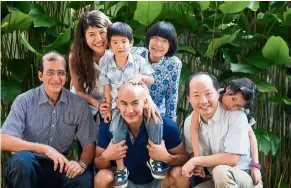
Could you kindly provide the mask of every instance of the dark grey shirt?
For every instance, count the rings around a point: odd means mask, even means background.
[[[44,89],[43,85],[41,85],[22,94],[17,97],[12,105],[11,110],[1,130],[1,133],[5,133],[22,139],[27,141],[49,145],[51,146],[63,154],[67,154],[69,152],[72,142],[75,137],[79,140],[82,146],[97,141],[97,126],[89,110],[89,106],[83,99],[64,88],[62,90],[60,98],[56,105],[50,103]]]

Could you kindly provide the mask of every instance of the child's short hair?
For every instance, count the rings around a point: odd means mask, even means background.
[[[168,51],[165,55],[166,57],[170,57],[174,55],[178,47],[177,35],[176,32],[175,27],[170,23],[165,21],[161,21],[154,24],[147,30],[146,43],[146,48],[148,48],[151,37],[156,36],[158,36],[167,39],[169,43],[169,47]]]
[[[112,37],[115,36],[120,36],[128,38],[129,41],[132,41],[133,39],[133,33],[132,29],[128,24],[120,22],[115,22],[108,27],[107,32],[107,40],[109,44],[110,42]]]

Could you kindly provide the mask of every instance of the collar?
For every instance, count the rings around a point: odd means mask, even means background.
[[[39,90],[38,105],[45,103],[50,102],[46,93],[44,89],[43,83],[40,87],[39,85]],[[59,99],[58,103],[63,102],[66,104],[68,103],[68,97],[66,93],[66,89],[64,88],[62,88],[61,93],[60,99]]]
[[[215,122],[219,122],[220,119],[222,115],[223,109],[221,104],[219,100],[218,103],[217,108],[215,113],[211,119],[211,120]]]
[[[150,56],[148,48],[146,52],[147,52],[147,60],[152,66],[161,65],[165,64],[166,60],[166,56],[163,57],[160,61],[152,63],[150,63]]]
[[[129,65],[129,64],[133,64],[134,63],[134,59],[132,54],[129,52],[128,55],[127,61],[126,65],[121,69],[123,69]],[[115,59],[114,58],[114,54],[111,58],[111,62],[109,66],[112,68],[119,69],[116,65]]]

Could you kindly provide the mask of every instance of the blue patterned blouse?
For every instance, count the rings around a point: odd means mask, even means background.
[[[155,80],[154,84],[151,85],[150,89],[150,93],[153,100],[158,107],[161,113],[161,115],[165,115],[175,121],[176,121],[176,115],[178,96],[179,83],[182,66],[180,59],[175,56],[170,57],[164,57],[163,59],[156,63],[151,64],[155,72],[153,75]],[[149,54],[147,49],[143,47],[133,47],[131,50],[132,53],[140,55],[149,61]]]

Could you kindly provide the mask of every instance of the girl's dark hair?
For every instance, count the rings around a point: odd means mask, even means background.
[[[228,86],[231,91],[235,94],[239,92],[241,93],[246,103],[245,104],[244,108],[246,108],[251,109],[253,106],[256,100],[256,96],[257,88],[256,86],[250,79],[246,78],[239,78],[241,79],[236,79],[231,81],[230,85]],[[226,91],[226,87],[222,92],[221,95],[224,95]]]
[[[133,33],[132,29],[128,24],[120,22],[116,22],[114,23],[108,27],[107,32],[107,38],[108,44],[110,44],[111,38],[114,36],[120,36],[125,37],[130,41],[134,40],[133,39]]]
[[[158,36],[167,39],[169,43],[169,49],[165,56],[170,57],[174,55],[178,47],[176,30],[175,29],[173,25],[171,23],[163,21],[161,21],[154,24],[147,30],[146,43],[146,47],[148,50],[150,39],[154,36]]]
[[[70,60],[71,65],[74,69],[79,78],[79,82],[81,86],[85,86],[84,91],[85,92],[91,93],[96,84],[96,79],[100,76],[95,74],[95,70],[93,66],[94,61],[93,60],[93,52],[91,48],[87,44],[85,36],[86,31],[89,27],[106,28],[112,23],[107,16],[98,10],[93,11],[86,12],[81,15],[75,34],[75,39],[73,45],[71,49],[71,56]]]

